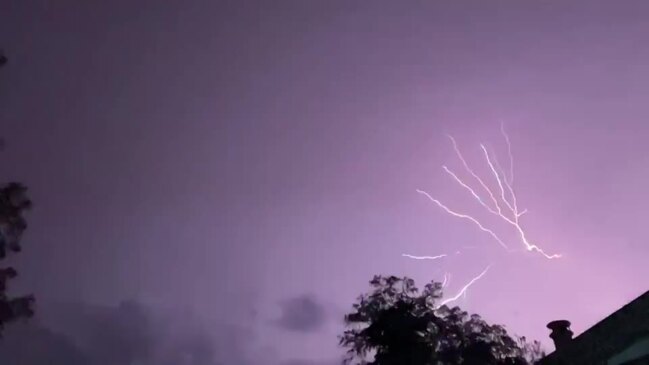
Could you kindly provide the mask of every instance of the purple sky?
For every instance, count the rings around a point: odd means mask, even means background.
[[[569,318],[577,334],[649,288],[641,278],[649,276],[646,219],[649,179],[649,49],[645,47],[649,13],[647,1],[528,2],[514,1],[437,2],[229,1],[30,1],[1,2],[0,44],[11,60],[0,72],[0,133],[7,143],[0,157],[2,180],[17,179],[29,185],[35,205],[20,261],[20,289],[33,291],[42,302],[67,301],[111,305],[130,298],[156,308],[185,308],[209,323],[245,323],[255,339],[246,342],[247,363],[257,365],[255,357],[290,365],[289,359],[327,361],[338,358],[336,334],[340,332],[339,318],[376,273],[408,275],[422,284],[452,272],[451,293],[490,263],[495,265],[458,304],[516,332],[548,343],[545,324],[552,319]],[[507,254],[489,237],[465,221],[450,217],[414,191],[422,188],[459,210],[483,213],[442,171],[441,165],[458,166],[445,133],[453,134],[476,167],[481,162],[478,143],[487,142],[504,153],[499,127],[504,120],[513,145],[519,202],[530,211],[522,220],[532,240],[566,257],[552,262],[530,253]],[[402,252],[434,256],[469,245],[478,247],[442,261],[414,261],[401,257]],[[512,248],[520,244],[511,236],[506,236]],[[286,318],[283,307],[299,318]]]

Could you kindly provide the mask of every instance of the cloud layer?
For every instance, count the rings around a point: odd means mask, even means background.
[[[8,328],[0,345],[0,356],[5,364],[36,365],[55,364],[78,365],[106,365],[135,363],[145,365],[214,365],[221,364],[246,365],[258,363],[248,355],[254,353],[252,332],[235,324],[219,324],[209,330],[197,320],[183,314],[176,316],[154,314],[150,309],[136,302],[125,302],[115,307],[105,307],[82,304],[60,306],[55,310],[50,310],[35,321],[17,324]]]
[[[323,327],[327,319],[326,309],[311,295],[303,295],[284,301],[281,305],[281,315],[276,324],[281,328],[291,331],[305,333],[318,331]]]
[[[0,343],[0,358],[3,364],[38,365],[55,364],[78,365],[109,365],[120,364],[165,365],[321,365],[339,364],[341,361],[320,361],[301,358],[294,352],[284,354],[298,357],[291,360],[282,359],[274,346],[262,346],[254,322],[233,314],[229,321],[208,321],[181,310],[171,310],[161,311],[134,301],[126,301],[114,306],[105,306],[82,303],[61,304],[43,303],[39,306],[36,317],[26,322],[13,324],[7,328]],[[280,316],[273,321],[273,327],[289,336],[293,333],[301,334],[322,332],[331,316],[326,307],[311,295],[300,295],[280,302]]]

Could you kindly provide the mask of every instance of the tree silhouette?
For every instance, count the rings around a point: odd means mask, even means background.
[[[345,364],[404,365],[436,365],[440,364],[489,365],[521,365],[532,363],[543,355],[538,342],[527,343],[524,337],[513,339],[501,325],[490,325],[476,314],[470,315],[457,307],[436,306],[442,295],[442,283],[431,282],[420,292],[411,278],[404,278],[375,276],[370,282],[372,289],[370,293],[361,295],[353,306],[353,311],[345,316],[346,329],[340,339],[340,344],[348,350]]]
[[[31,202],[27,197],[26,193],[27,189],[21,184],[13,182],[0,187],[0,262],[7,259],[10,254],[20,252],[21,248],[20,243],[21,238],[27,226],[23,213],[31,207]],[[7,282],[17,276],[17,271],[12,267],[9,266],[5,267],[0,267],[0,335],[3,328],[6,323],[21,318],[33,316],[33,304],[34,300],[33,296],[9,297],[7,293]],[[0,68],[7,62],[6,57],[0,51]]]

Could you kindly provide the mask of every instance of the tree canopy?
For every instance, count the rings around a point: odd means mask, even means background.
[[[20,241],[27,226],[24,213],[31,208],[31,203],[26,194],[27,188],[21,184],[13,182],[0,187],[0,264],[11,254],[20,252],[21,248]],[[0,334],[5,324],[16,319],[32,316],[34,311],[32,309],[34,300],[33,296],[9,297],[7,291],[7,282],[17,276],[17,272],[13,267],[7,266],[0,266]],[[8,61],[0,51],[0,68]]]
[[[520,365],[532,363],[542,356],[539,342],[527,343],[524,337],[514,338],[509,335],[503,326],[487,324],[479,315],[469,314],[458,307],[438,306],[442,296],[442,283],[430,282],[420,291],[415,285],[414,280],[407,278],[375,276],[370,282],[371,292],[361,295],[353,306],[353,311],[345,316],[346,329],[340,339],[340,344],[348,350],[345,364],[403,365]]]

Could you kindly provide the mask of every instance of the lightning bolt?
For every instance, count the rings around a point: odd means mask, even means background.
[[[510,169],[509,180],[508,184],[513,187],[514,177],[514,164],[513,162],[514,160],[512,152],[510,140],[508,135],[505,130],[504,123],[505,122],[501,122],[500,129],[501,133],[503,136],[505,140],[507,146],[507,150],[510,163],[509,165]]]
[[[461,289],[455,296],[448,298],[444,300],[438,305],[436,309],[455,301],[459,299],[460,297],[465,296],[468,290],[472,285],[483,277],[488,271],[491,265],[489,265],[478,275],[471,280],[464,286]],[[445,276],[444,282],[448,282],[447,281]],[[444,283],[442,285],[444,288]]]
[[[490,153],[483,143],[479,145],[486,163],[491,174],[491,179],[495,180],[498,190],[490,188],[487,182],[471,168],[461,151],[456,140],[452,136],[447,135],[452,144],[453,150],[464,168],[465,172],[479,185],[478,189],[474,188],[470,183],[462,178],[447,166],[442,166],[443,171],[488,212],[504,222],[514,230],[525,249],[539,254],[548,259],[555,259],[560,258],[561,254],[549,254],[537,245],[531,242],[519,219],[527,213],[527,209],[520,209],[514,187],[514,159],[510,139],[504,127],[504,123],[501,122],[500,131],[506,143],[509,162],[509,170],[507,174],[498,161],[496,153]],[[452,209],[424,190],[417,189],[416,192],[423,195],[437,206],[450,215],[470,222],[475,226],[490,236],[501,246],[509,252],[519,251],[509,249],[508,245],[490,228],[481,222],[476,216]],[[490,264],[478,275],[471,280],[454,296],[443,300],[437,308],[457,300],[462,297],[466,298],[469,288],[486,274],[491,266]],[[445,254],[434,256],[418,256],[403,254],[404,257],[420,260],[435,260],[448,256]],[[445,272],[441,288],[447,287],[450,280],[450,274]]]
[[[405,257],[417,260],[434,260],[446,257],[449,256],[446,254],[442,254],[435,256],[418,256],[407,254],[402,254],[403,257]]]
[[[509,160],[509,177],[507,177],[498,164],[496,158],[491,156],[484,144],[480,144],[486,163],[498,187],[498,192],[494,192],[476,172],[471,168],[461,152],[456,141],[452,136],[448,136],[452,143],[454,151],[464,167],[467,173],[473,177],[489,197],[490,203],[484,200],[479,193],[447,166],[442,166],[443,170],[461,187],[465,190],[485,209],[512,227],[527,251],[533,251],[549,259],[561,258],[561,254],[548,254],[541,248],[529,240],[526,232],[521,224],[520,219],[527,211],[526,209],[520,210],[513,185],[514,178],[513,157],[510,140],[504,128],[504,124],[501,124],[501,132],[506,142]],[[452,216],[470,221],[482,231],[489,235],[504,248],[510,250],[506,243],[491,229],[487,227],[474,216],[451,209],[439,200],[422,190],[415,190],[425,196],[439,207]]]
[[[500,239],[498,235],[490,229],[481,224],[477,219],[472,216],[454,211],[449,208],[441,202],[433,197],[428,193],[424,191],[417,189],[416,191],[421,194],[427,197],[431,201],[447,212],[447,213],[456,217],[468,220],[474,223],[481,230],[487,233],[493,237],[500,245],[506,249],[509,247]]]
[[[445,288],[450,282],[451,277],[450,273],[445,272],[442,284],[442,288]]]

